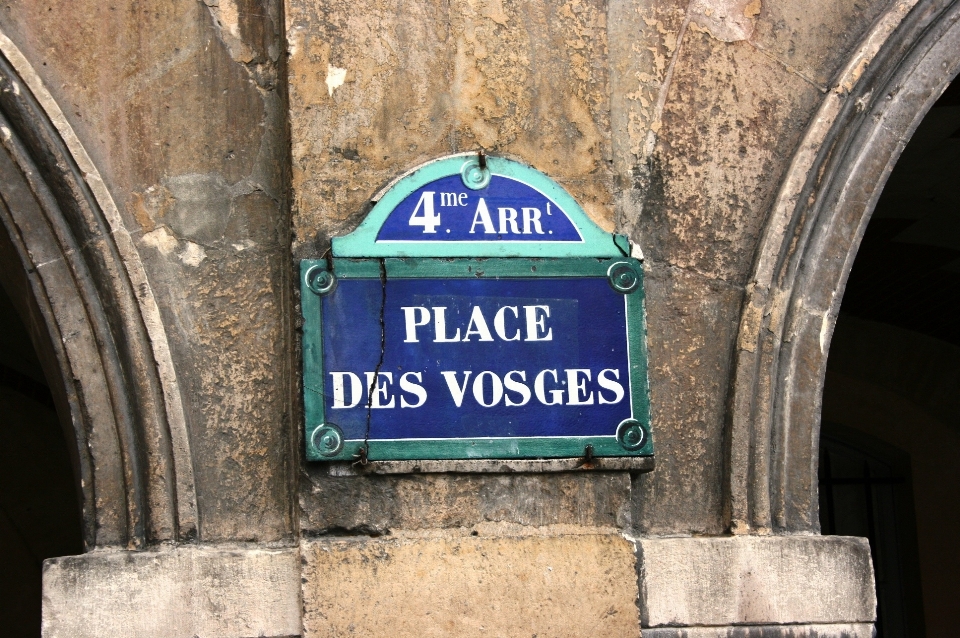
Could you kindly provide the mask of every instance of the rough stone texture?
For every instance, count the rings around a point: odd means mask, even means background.
[[[269,0],[225,0],[219,3],[178,0],[146,4],[130,1],[111,3],[82,0],[69,3],[18,1],[6,3],[0,13],[0,28],[27,54],[106,180],[141,255],[170,342],[183,400],[194,461],[200,537],[207,540],[280,540],[293,534],[293,457],[290,374],[293,349],[289,318],[290,275],[286,194],[285,105],[276,81],[281,72],[281,6]]]
[[[614,0],[610,4],[611,114],[617,224],[637,241],[647,257],[650,373],[657,471],[637,481],[634,523],[640,533],[715,533],[725,528],[722,494],[723,450],[731,356],[743,291],[769,211],[795,149],[823,97],[818,78],[834,75],[886,2],[841,7],[775,2],[698,1],[691,3],[648,0],[638,3]]]
[[[592,218],[610,230],[613,225],[605,3],[598,0],[567,0],[555,3],[524,2],[520,0],[432,0],[404,4],[395,0],[287,0],[294,202],[297,256],[318,256],[331,236],[349,232],[361,220],[366,202],[382,184],[422,162],[447,153],[480,149],[512,155],[546,172],[571,191]]]
[[[328,475],[338,477],[363,476],[382,474],[461,473],[482,473],[495,474],[561,472],[589,473],[622,471],[635,472],[650,472],[655,466],[655,459],[651,457],[595,457],[588,463],[584,457],[575,458],[524,459],[491,459],[481,460],[471,459],[449,460],[426,459],[411,461],[369,461],[365,466],[351,462],[328,463]]]
[[[630,479],[627,473],[510,474],[490,476],[464,474],[351,477],[331,477],[313,470],[303,477],[300,500],[301,509],[300,524],[304,535],[359,533],[364,534],[386,534],[393,530],[411,530],[435,528],[467,528],[486,523],[509,523],[527,526],[564,525],[593,526],[615,529],[630,526]]]
[[[858,0],[847,3],[818,2],[814,5],[782,0],[764,0],[756,29],[751,39],[752,43],[763,51],[774,56],[790,69],[825,90],[862,37],[865,30],[886,9],[892,4],[889,0]]]
[[[294,339],[287,189],[292,181],[296,256],[319,257],[331,236],[354,228],[377,187],[420,162],[445,153],[480,148],[524,159],[559,180],[603,227],[626,230],[647,254],[652,394],[658,471],[636,479],[631,520],[629,480],[623,474],[335,478],[307,467],[299,495],[302,532],[327,538],[307,542],[306,611],[314,633],[344,629],[392,635],[479,634],[479,625],[506,636],[537,622],[550,635],[637,635],[633,565],[626,541],[614,535],[506,537],[522,526],[632,527],[649,534],[716,534],[724,531],[723,476],[723,452],[732,351],[742,294],[784,172],[824,96],[850,52],[889,1],[859,0],[853,3],[719,0],[561,0],[552,3],[515,0],[287,0],[285,21],[279,0],[166,0],[155,3],[15,0],[0,7],[0,26],[32,60],[109,185],[139,251],[170,339],[186,409],[195,470],[200,539],[274,541],[295,536],[295,479]],[[862,544],[850,540],[807,538],[642,540],[645,617],[655,623],[710,624],[685,635],[863,635],[872,617],[869,558]],[[172,628],[207,636],[200,624],[225,619],[203,596],[227,596],[252,637],[258,601],[276,590],[258,586],[233,599],[242,579],[203,581],[210,591],[190,593],[193,574],[230,573],[234,554],[183,551],[153,554],[101,554],[55,562],[48,570],[48,615],[104,635],[122,635],[111,622],[142,635]],[[106,510],[121,507],[118,483],[98,486]],[[813,503],[814,486],[790,483],[798,501]],[[393,539],[333,539],[332,534],[387,534]],[[83,314],[82,305],[63,297],[57,312]],[[281,635],[300,631],[287,621],[261,631]],[[811,434],[798,429],[792,449],[810,448]],[[502,537],[451,537],[461,528]],[[155,600],[165,590],[185,597]],[[660,626],[651,635],[684,631]],[[440,599],[446,616],[430,614]]]
[[[44,566],[43,638],[101,638],[105,636],[120,638],[245,638],[257,636],[268,638],[285,638],[300,634],[299,584],[298,554],[296,550],[229,550],[182,548],[177,550],[156,552],[98,552],[81,556],[46,560]]]
[[[732,353],[732,340],[735,333],[741,293],[739,288],[677,268],[650,264],[647,269],[646,288],[648,308],[648,342],[651,364],[651,400],[654,444],[657,457],[657,469],[652,473],[640,475],[635,479],[636,490],[634,523],[639,533],[718,533],[722,531],[718,515],[722,500],[722,427],[727,385],[726,373]]]
[[[873,588],[873,573],[869,547],[865,539],[839,536],[820,537],[814,536],[772,537],[741,536],[720,538],[638,539],[638,560],[640,564],[641,618],[644,627],[680,627],[701,625],[770,624],[816,624],[873,623],[875,616],[876,600]]]
[[[840,305],[844,283],[871,211],[891,167],[911,132],[960,68],[955,52],[960,40],[956,5],[929,3],[914,7],[913,0],[906,0],[893,5],[846,66],[834,89],[826,95],[778,196],[753,274],[740,334],[735,370],[736,382],[731,400],[731,482],[732,528],[741,532],[770,530],[806,533],[818,531],[816,488],[816,447],[824,367],[831,329]]]
[[[440,154],[482,146],[522,158],[554,176],[608,229],[617,221],[646,250],[652,270],[677,267],[699,281],[706,306],[733,308],[736,291],[713,280],[742,285],[784,164],[820,98],[819,91],[886,4],[878,0],[841,7],[822,2],[801,11],[789,2],[698,1],[693,3],[572,0],[554,5],[506,0],[409,3],[288,0],[284,23],[280,3],[266,0],[170,0],[161,4],[16,1],[0,10],[0,26],[31,59],[108,183],[136,242],[162,312],[184,397],[195,464],[201,538],[211,540],[277,540],[293,534],[293,427],[289,386],[292,347],[287,222],[284,208],[288,161],[284,121],[290,116],[298,255],[318,256],[330,235],[352,229],[376,187],[417,163]],[[700,376],[727,367],[729,347],[714,333],[718,322],[702,321],[669,346],[656,344],[652,380],[663,479],[641,479],[637,507],[641,530],[718,531],[723,527],[717,482],[726,380]],[[661,338],[683,322],[684,290],[650,295],[651,335]],[[277,79],[289,79],[292,107],[288,110]],[[711,344],[691,356],[686,338]],[[283,65],[283,33],[290,52],[289,73]]]
[[[637,227],[645,254],[652,260],[691,269],[709,277],[742,284],[752,263],[755,246],[777,184],[776,176],[783,173],[806,122],[805,114],[813,110],[819,97],[814,88],[745,42],[720,43],[708,34],[691,28],[688,32],[667,94],[657,144],[652,157],[646,205]],[[771,93],[770,86],[781,87]]]
[[[293,163],[295,255],[317,257],[325,251],[330,236],[348,232],[362,219],[368,199],[380,186],[426,159],[479,146],[517,156],[558,179],[602,226],[628,232],[647,257],[652,401],[658,470],[636,481],[634,525],[641,533],[721,533],[728,525],[723,509],[724,435],[732,353],[742,296],[769,211],[794,152],[823,98],[822,90],[888,3],[878,0],[837,8],[827,3],[798,9],[789,3],[736,0],[565,2],[556,7],[502,0],[466,0],[400,5],[384,0],[322,2],[287,0]]]
[[[643,629],[643,638],[874,638],[874,627],[872,623],[853,624],[776,625],[666,628]]]
[[[589,534],[548,537],[442,537],[387,540],[328,540],[304,543],[301,548],[304,560],[304,638],[347,635],[362,636],[428,637],[441,636],[564,637],[596,636],[639,637],[633,545],[620,536]]]

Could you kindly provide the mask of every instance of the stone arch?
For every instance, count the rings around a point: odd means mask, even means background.
[[[9,39],[0,33],[0,278],[30,329],[73,451],[87,549],[114,546],[136,548],[152,542],[186,540],[197,535],[197,509],[188,437],[182,401],[160,313],[137,252],[106,186],[60,109],[26,59]]]
[[[742,311],[734,365],[726,445],[726,522],[733,533],[814,533],[819,531],[816,476],[821,398],[829,343],[846,281],[870,215],[893,166],[919,122],[960,69],[960,3],[955,0],[916,0],[896,2],[875,24],[823,100],[793,158],[775,202],[757,252]]]

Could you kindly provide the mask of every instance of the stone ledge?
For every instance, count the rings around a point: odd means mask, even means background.
[[[860,623],[858,624],[820,624],[798,625],[765,625],[677,628],[656,628],[643,630],[643,638],[872,638],[874,627],[872,623]]]
[[[834,536],[740,536],[717,538],[641,539],[637,541],[638,561],[640,569],[641,617],[645,635],[651,635],[646,628],[663,627],[800,624],[873,624],[876,606],[870,551],[866,539]]]
[[[48,638],[195,638],[246,638],[250,637],[283,638],[300,635],[300,568],[298,550],[255,550],[183,547],[164,551],[112,551],[45,560],[43,572],[43,637]]]
[[[590,463],[583,458],[531,459],[386,461],[371,461],[365,466],[352,462],[329,462],[325,463],[328,475],[338,477],[351,477],[375,474],[465,473],[492,474],[611,471],[627,471],[640,473],[653,471],[655,464],[654,456],[648,457],[595,457]]]
[[[451,536],[393,539],[319,539],[301,543],[303,562],[304,638],[355,636],[403,638],[497,636],[503,638],[610,636],[623,638],[640,637],[634,545],[618,534],[588,534],[573,536],[472,537]]]

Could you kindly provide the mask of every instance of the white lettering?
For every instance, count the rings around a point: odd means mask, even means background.
[[[331,372],[333,388],[334,401],[332,407],[335,409],[346,409],[355,407],[359,403],[363,396],[361,380],[356,374],[349,372]],[[348,405],[345,398],[345,392],[344,379],[349,377],[350,383],[350,393],[351,401]]]
[[[457,193],[440,193],[440,206],[445,207],[458,206]]]
[[[564,390],[560,389],[549,390],[552,400],[548,402],[544,385],[545,377],[548,373],[552,375],[555,383],[557,382],[557,374],[556,370],[542,370],[536,377],[534,383],[534,391],[537,398],[541,403],[548,406],[553,405],[561,405],[563,401]]]
[[[516,306],[506,306],[500,308],[495,315],[494,322],[494,328],[499,338],[505,341],[517,341],[521,340],[521,332],[519,326],[517,329],[513,337],[508,338],[506,334],[505,319],[505,311],[511,310],[515,318],[519,318],[518,310]]]
[[[404,313],[405,329],[406,336],[404,342],[407,343],[414,343],[418,342],[416,334],[416,328],[425,325],[429,322],[430,314],[428,310],[424,307],[401,307]],[[414,316],[419,314],[419,319]]]
[[[532,306],[523,306],[525,312],[526,324],[526,341],[548,341],[552,340],[552,327],[545,334],[541,335],[545,328],[544,322],[550,315],[549,307],[545,305],[536,305]],[[542,310],[543,314],[538,313]]]
[[[465,376],[462,385],[458,384],[456,377],[456,372],[452,371],[442,371],[441,374],[444,378],[450,391],[452,397],[457,408],[461,407],[467,384],[470,375],[472,371],[465,371]]]
[[[412,404],[407,402],[405,397],[401,395],[400,404],[402,408],[417,408],[423,406],[427,399],[427,392],[420,384],[422,381],[422,373],[418,372],[407,372],[402,375],[399,380],[399,384],[402,391],[415,395],[418,399],[418,403]],[[417,382],[410,381],[409,377],[415,377]]]
[[[456,333],[451,339],[446,336],[446,330],[445,313],[446,307],[433,307],[435,330],[435,338],[434,342],[439,343],[456,342],[460,341],[460,329],[458,326]]]
[[[370,390],[370,407],[378,409],[383,408],[395,408],[395,398],[389,395],[389,385],[393,382],[392,373],[388,372],[380,373],[366,372],[367,386]],[[381,384],[381,380],[386,381]],[[389,400],[387,403],[382,402]]]
[[[529,402],[531,395],[529,388],[525,385],[526,379],[525,371],[520,371],[514,370],[507,373],[504,377],[503,383],[507,391],[519,393],[522,399],[519,403],[512,401],[509,395],[506,395],[505,401],[505,405],[510,406],[522,406]],[[520,381],[515,381],[510,377],[515,374],[520,376]]]
[[[469,341],[471,335],[479,335],[479,341],[494,341],[479,306],[474,306],[472,312],[471,317],[464,335],[463,340],[465,342]]]
[[[538,208],[522,207],[523,223],[523,234],[530,234],[531,226],[535,226],[537,234],[544,234],[540,222],[541,212]]]
[[[459,193],[458,198],[458,205],[461,206],[466,206],[467,204],[466,200],[468,196],[468,194],[464,192],[463,193]]]
[[[508,234],[507,226],[509,225],[513,234],[521,234],[517,225],[517,210],[513,208],[505,207],[498,208],[499,216],[499,230],[500,234]]]
[[[602,369],[597,377],[597,381],[601,388],[614,392],[615,399],[611,400],[606,400],[600,391],[597,392],[599,404],[615,404],[620,402],[624,396],[624,390],[622,386],[619,382],[607,377],[607,373],[612,373],[615,378],[619,380],[619,370],[615,369]]]
[[[435,213],[434,204],[434,196],[435,192],[428,192],[424,191],[409,220],[408,225],[413,226],[420,226],[424,228],[423,233],[436,233],[436,227],[440,225],[440,216]],[[423,210],[422,215],[418,215],[422,208]]]
[[[586,391],[586,381],[590,381],[591,377],[591,372],[587,369],[566,369],[565,372],[567,377],[568,395],[567,405],[592,405],[594,402],[593,393]],[[585,377],[585,381],[580,379],[581,374]],[[586,392],[586,397],[581,395]]]
[[[488,208],[482,196],[479,200],[471,228],[469,233],[474,235],[476,226],[480,223],[483,227],[483,232],[487,234],[495,234],[496,231],[492,222]]]
[[[503,387],[501,381],[497,375],[489,371],[483,371],[476,376],[473,385],[473,394],[478,404],[484,407],[492,407],[500,402],[503,395]],[[483,382],[484,376],[490,376],[492,395],[490,403],[484,403]]]

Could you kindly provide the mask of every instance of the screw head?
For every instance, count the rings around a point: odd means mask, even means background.
[[[633,265],[627,262],[616,262],[609,267],[607,272],[610,285],[617,291],[621,293],[628,294],[638,289],[640,284],[640,277]]]
[[[337,279],[333,273],[318,265],[314,265],[309,268],[304,276],[305,282],[308,288],[314,293],[322,296],[331,293],[335,288],[337,284]]]
[[[643,447],[647,439],[647,435],[640,422],[634,419],[627,419],[620,423],[617,429],[616,437],[621,446],[627,450],[634,451]]]
[[[465,186],[473,190],[480,190],[488,186],[492,176],[489,167],[481,168],[477,158],[471,158],[461,167],[461,178]]]
[[[343,450],[344,440],[343,434],[340,428],[334,424],[329,423],[323,425],[315,430],[312,437],[314,447],[321,456],[328,457],[332,457],[338,454]]]

